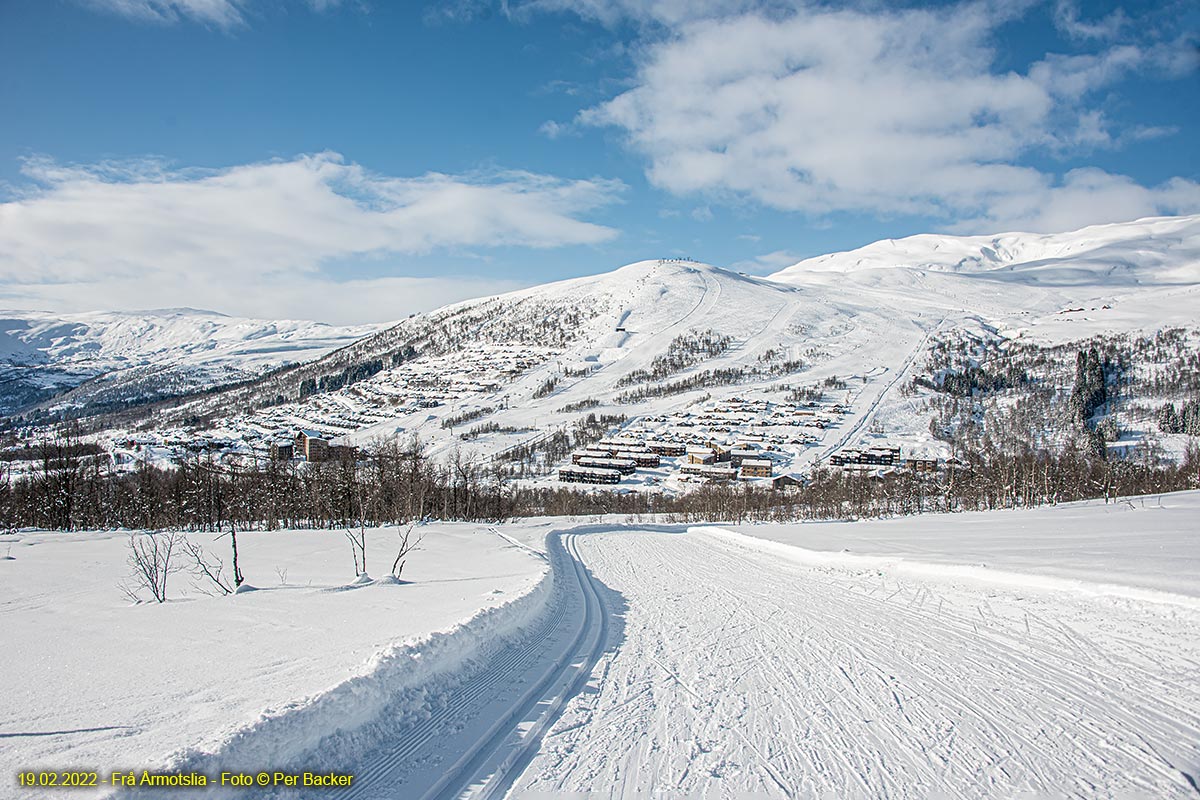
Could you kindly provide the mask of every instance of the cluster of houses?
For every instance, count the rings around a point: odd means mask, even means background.
[[[333,445],[325,435],[318,431],[310,429],[300,429],[292,439],[278,440],[270,445],[270,458],[275,461],[283,461],[302,460],[308,463],[320,463],[326,461],[336,461],[354,457],[358,454],[354,447],[346,445]]]
[[[903,467],[915,472],[930,473],[938,471],[939,463],[938,458],[915,457],[911,456],[906,459],[901,458],[901,448],[885,445],[858,449],[846,449],[831,455],[829,459],[830,465],[845,470],[871,471],[880,468],[890,468]],[[956,459],[947,459],[946,466],[961,465]]]
[[[770,481],[777,488],[798,483],[796,476],[781,473],[793,459],[797,446],[809,447],[818,441],[819,434],[802,429],[823,429],[836,424],[840,416],[850,411],[843,403],[815,400],[777,401],[766,398],[736,396],[708,402],[701,408],[684,409],[670,414],[648,415],[625,427],[619,437],[604,440],[572,455],[572,464],[559,469],[560,481],[611,485],[651,462],[639,462],[633,457],[638,453],[676,459],[674,472],[682,482],[752,480]]]
[[[766,451],[757,449],[758,445],[752,442],[742,442],[732,447],[726,447],[712,440],[705,445],[688,447],[686,452],[687,462],[681,466],[680,473],[687,475],[697,475],[708,480],[723,480],[765,478],[771,478],[774,474],[774,462],[767,455]]]
[[[830,465],[845,468],[866,467],[871,468],[883,466],[895,466],[901,462],[900,447],[876,446],[864,449],[849,449],[843,450],[830,456]]]
[[[387,369],[335,391],[314,394],[301,401],[285,402],[246,416],[222,421],[248,441],[260,439],[266,444],[273,440],[277,431],[296,428],[319,428],[334,436],[346,434],[391,421],[403,415],[451,405],[466,400],[495,393],[516,377],[561,353],[554,348],[481,343],[475,347],[444,356],[422,356]]]
[[[840,403],[825,404],[814,401],[777,403],[762,399],[753,400],[740,397],[734,397],[713,404],[688,420],[691,424],[705,426],[716,432],[736,430],[739,426],[752,425],[775,428],[808,428],[822,430],[835,424],[838,417],[848,412],[848,407]],[[791,433],[787,435],[786,443],[799,444],[815,441],[816,437],[810,434]],[[785,443],[782,434],[780,443]]]
[[[680,455],[683,448],[672,443],[656,442],[647,442],[634,438],[606,438],[572,454],[572,465],[559,468],[558,477],[560,481],[572,483],[605,484],[614,484],[619,482],[622,476],[632,474],[639,468],[654,468],[660,466],[662,456]]]
[[[796,428],[826,428],[837,424],[839,417],[851,411],[846,404],[830,400],[798,398],[780,402],[766,398],[734,396],[668,414],[648,415],[630,423],[618,435],[574,453],[571,464],[558,470],[560,481],[597,484],[616,484],[639,469],[659,467],[661,458],[671,458],[673,471],[682,482],[752,480],[769,481],[777,488],[800,483],[800,478],[787,472],[799,445],[807,447],[818,441],[817,436]],[[843,449],[829,456],[827,464],[843,470],[874,473],[902,468],[923,474],[962,464],[954,459],[903,455],[899,446],[881,444]]]
[[[733,447],[726,447],[714,441],[686,442],[655,439],[645,440],[632,437],[605,438],[572,454],[572,464],[558,469],[558,480],[570,483],[617,484],[623,476],[635,473],[637,469],[660,467],[662,457],[680,459],[679,474],[709,481],[729,481],[739,479],[773,478],[775,464],[755,442],[745,442]]]

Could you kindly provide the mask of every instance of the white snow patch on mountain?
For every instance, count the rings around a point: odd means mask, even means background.
[[[0,371],[7,383],[0,395],[0,411],[11,411],[45,400],[94,378],[105,378],[109,396],[124,384],[126,399],[155,393],[201,389],[250,378],[286,363],[311,361],[387,326],[382,324],[337,327],[318,322],[295,320],[264,320],[230,317],[215,312],[184,308],[131,312],[94,312],[67,314],[26,311],[0,311]]]

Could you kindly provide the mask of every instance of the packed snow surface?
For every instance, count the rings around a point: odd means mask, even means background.
[[[558,519],[497,526],[432,525],[399,586],[354,581],[347,544],[338,532],[244,534],[245,571],[260,590],[221,599],[190,593],[165,604],[128,605],[114,586],[124,573],[121,534],[17,533],[3,571],[0,612],[10,644],[0,656],[7,691],[0,709],[3,767],[169,767],[200,770],[313,768],[354,774],[357,782],[330,798],[564,797],[1193,797],[1200,768],[1200,592],[1196,560],[1200,491],[1116,502],[881,521],[733,527]],[[384,574],[392,531],[370,532],[369,565]],[[276,796],[272,791],[239,789],[216,796]]]
[[[880,525],[844,524],[845,542],[945,564],[986,556],[1014,569],[1097,545],[1078,559],[1089,576],[1105,563],[1121,568],[1102,576],[1107,583],[1133,578],[1139,565],[1162,572],[1132,581],[1188,591],[1188,597],[1133,598],[1081,581],[1048,586],[1036,578],[995,583],[946,568],[909,571],[852,557],[816,560],[768,541],[704,527],[661,532],[632,526],[579,537],[579,554],[596,578],[612,591],[605,599],[613,630],[587,688],[568,705],[519,779],[513,796],[694,797],[1195,797],[1200,753],[1200,607],[1196,603],[1196,524],[1156,529],[1153,515],[1114,514],[1100,503],[1027,515],[1021,528],[991,546],[985,539],[1018,514],[996,514],[963,518],[962,544],[949,526],[923,533],[919,520],[881,536]],[[1168,500],[1179,516],[1200,511],[1200,495],[1193,493]],[[823,544],[836,548],[836,532],[825,527]]]
[[[368,690],[368,677],[390,664],[401,663],[416,642],[419,650],[481,611],[512,604],[540,583],[545,567],[541,558],[480,526],[430,524],[401,575],[408,583],[356,582],[349,543],[340,531],[245,532],[238,537],[243,573],[257,590],[223,598],[201,595],[186,572],[170,576],[167,603],[130,604],[117,585],[128,576],[126,535],[119,533],[24,533],[0,538],[0,552],[13,556],[0,564],[0,620],[6,645],[0,652],[4,689],[0,709],[0,763],[7,780],[20,768],[151,768],[178,764],[186,750],[194,762],[207,752],[269,754],[276,760],[303,740],[298,727],[278,721],[301,710],[322,722],[357,723],[351,710],[322,717],[313,711],[314,699]],[[368,573],[387,575],[395,555],[396,529],[368,530]],[[442,636],[443,669],[456,669],[478,643]],[[188,535],[228,561],[228,540],[208,535]],[[0,795],[11,796],[11,784]]]
[[[1094,591],[1104,587],[1156,591],[1162,601],[1194,599],[1194,607],[1200,607],[1200,495],[1193,493],[1171,494],[1005,511],[935,514],[851,522],[814,522],[801,525],[758,525],[730,528],[744,535],[790,545],[781,551],[793,559],[807,558],[814,563],[839,563],[884,569],[974,576],[983,581],[1034,584],[1034,576],[1058,579],[1041,585]],[[945,566],[957,566],[956,570],[939,569]],[[1182,595],[1177,599],[1160,595]]]

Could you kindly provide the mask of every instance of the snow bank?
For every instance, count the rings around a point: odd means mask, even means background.
[[[1135,503],[1105,504],[1095,501],[1020,511],[1002,511],[913,517],[845,523],[817,523],[731,527],[695,526],[688,532],[707,534],[811,567],[877,572],[922,579],[981,582],[1041,591],[1066,591],[1172,605],[1200,611],[1200,582],[1195,567],[1200,530],[1195,525],[1200,505],[1200,492],[1184,492],[1155,498],[1147,508]]]
[[[535,623],[546,611],[552,592],[552,574],[548,567],[531,590],[505,603],[479,612],[472,618],[448,630],[390,648],[378,654],[366,666],[363,672],[320,694],[269,712],[260,719],[233,734],[213,752],[184,751],[171,759],[172,767],[180,770],[256,772],[269,764],[275,769],[298,764],[299,758],[317,751],[321,742],[332,734],[346,732],[368,725],[386,709],[390,715],[421,715],[423,695],[439,685],[456,682],[456,677],[477,667]]]
[[[0,704],[0,770],[12,775],[18,768],[162,768],[175,761],[219,753],[271,752],[270,736],[291,736],[303,725],[354,725],[360,717],[344,697],[379,693],[385,675],[454,669],[458,660],[486,657],[487,638],[518,626],[521,615],[534,613],[546,567],[544,559],[473,524],[430,524],[399,585],[353,585],[351,551],[337,531],[255,532],[240,541],[243,571],[258,590],[226,598],[201,595],[186,573],[172,576],[168,603],[130,605],[117,585],[128,573],[126,536],[119,533],[24,533],[11,537],[13,561],[0,561],[0,623],[11,646],[0,649],[0,674],[5,675],[5,699]],[[385,528],[368,534],[368,564],[391,564],[398,532]],[[227,555],[228,543],[199,533],[191,537],[218,555]],[[251,729],[264,738],[252,743]]]

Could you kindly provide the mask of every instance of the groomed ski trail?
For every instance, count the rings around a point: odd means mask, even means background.
[[[672,534],[628,530],[588,534],[576,542],[586,564],[628,604],[621,641],[597,663],[594,688],[576,696],[546,736],[539,752],[516,783],[511,797],[693,798],[776,797],[1195,797],[1200,754],[1200,676],[1194,612],[1115,598],[988,587],[968,582],[896,579],[878,569],[803,566],[730,536],[696,530]]]
[[[535,750],[548,726],[587,679],[606,642],[608,619],[593,579],[578,557],[576,535],[555,532],[546,537],[554,584],[546,613],[526,635],[490,658],[481,668],[428,697],[428,712],[412,722],[390,726],[385,718],[374,726],[387,734],[373,736],[377,743],[345,770],[356,776],[350,789],[325,795],[333,800],[362,800],[400,797],[424,800],[502,797]]]
[[[1087,591],[1033,589],[1014,580],[999,587],[953,575],[903,576],[847,558],[817,565],[792,556],[788,548],[717,529],[596,524],[549,533],[545,546],[552,571],[544,601],[513,634],[505,624],[500,642],[417,684],[398,671],[376,689],[374,712],[353,722],[355,714],[330,714],[283,725],[277,733],[323,731],[296,764],[354,774],[352,788],[323,794],[330,798],[432,800],[579,796],[613,798],[1138,797],[1195,797],[1200,765],[1200,610]],[[359,692],[333,694],[329,702],[354,706]],[[241,755],[271,753],[271,739]],[[463,652],[482,643],[477,631]]]

